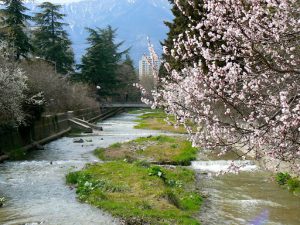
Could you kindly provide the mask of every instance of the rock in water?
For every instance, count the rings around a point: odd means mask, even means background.
[[[84,140],[81,138],[74,138],[73,141],[73,143],[84,143]]]

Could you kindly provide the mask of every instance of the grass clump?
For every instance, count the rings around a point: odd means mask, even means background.
[[[300,196],[300,180],[298,178],[294,177],[287,173],[284,173],[280,172],[282,173],[277,173],[276,178],[277,183],[285,187],[290,191],[294,193],[295,195]]]
[[[145,164],[141,162],[130,163],[122,161],[115,161],[102,164],[96,164],[87,166],[84,170],[77,172],[73,172],[67,175],[67,183],[77,186],[78,198],[83,202],[88,203],[105,210],[112,214],[125,220],[127,224],[149,224],[158,225],[162,224],[175,225],[195,225],[200,223],[193,217],[199,210],[202,200],[195,190],[195,175],[193,171],[183,168],[177,168],[167,169],[162,167]]]
[[[180,126],[177,128],[172,125],[167,123],[166,121],[167,117],[171,123],[175,123],[175,117],[170,115],[168,116],[164,111],[160,109],[151,110],[147,109],[149,110],[140,110],[140,112],[145,114],[139,116],[139,120],[137,120],[138,124],[134,127],[137,129],[145,129],[160,130],[177,133],[181,133],[183,134],[187,133],[184,127]],[[136,112],[138,111],[134,111],[133,114]]]
[[[128,110],[127,113],[132,114],[139,114],[148,113],[152,112],[152,110],[148,108],[143,109],[139,108],[136,109]]]
[[[197,148],[192,147],[191,143],[182,137],[174,137],[166,136],[160,135],[162,136],[156,136],[142,137],[129,142],[124,143],[120,144],[119,143],[112,145],[105,149],[101,148],[96,150],[95,151],[96,156],[103,160],[123,160],[125,159],[129,161],[142,160],[158,164],[162,164],[181,165],[185,166],[190,165],[191,161],[196,159],[197,152],[198,152]]]

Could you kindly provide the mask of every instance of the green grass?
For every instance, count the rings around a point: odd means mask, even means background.
[[[192,147],[191,143],[182,137],[176,137],[164,136],[160,136],[156,136],[142,137],[129,142],[123,143],[122,144],[118,143],[112,145],[107,148],[102,148],[95,150],[95,155],[101,159],[106,161],[117,160],[122,160],[126,159],[128,161],[140,160],[144,160],[150,162],[160,164],[181,165],[185,166],[190,165],[191,161],[196,159],[196,156],[199,149]]]
[[[298,178],[294,177],[287,173],[284,173],[280,172],[282,173],[277,173],[276,178],[277,183],[285,187],[290,191],[295,194],[295,195],[300,196],[300,180]]]
[[[122,218],[129,224],[149,224],[158,225],[162,224],[171,225],[195,225],[200,223],[194,217],[199,210],[202,200],[195,188],[195,176],[194,172],[185,168],[176,168],[168,169],[139,162],[131,163],[120,161],[115,161],[102,164],[90,165],[81,171],[69,173],[66,178],[68,184],[77,186],[77,190],[78,198],[83,202],[89,203],[110,213],[114,216]]]
[[[139,123],[134,127],[137,129],[147,129],[160,130],[172,132],[177,133],[183,133],[181,134],[187,133],[184,127],[180,126],[177,128],[172,125],[167,123],[166,120],[168,116],[167,115],[163,110],[159,109],[152,110],[148,109],[144,109],[146,110],[141,110],[130,112],[129,113],[133,114],[137,114],[137,112],[142,113],[143,113],[143,115],[139,115],[139,120],[135,121]],[[175,120],[174,116],[169,116],[169,121],[174,124]]]
[[[138,114],[152,112],[152,110],[150,109],[135,109],[127,111],[129,114]]]

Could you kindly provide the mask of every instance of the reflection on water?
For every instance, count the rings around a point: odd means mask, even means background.
[[[91,153],[96,147],[107,147],[113,143],[127,141],[138,137],[159,134],[158,131],[137,130],[133,129],[136,116],[125,113],[98,124],[104,128],[103,132],[96,131],[96,135],[82,137],[93,142],[73,143],[73,138],[64,137],[45,146],[45,150],[33,152],[29,155],[28,160],[16,162],[8,162],[0,165],[0,195],[7,196],[8,200],[7,204],[4,208],[0,208],[0,224],[13,225],[27,224],[66,225],[104,225],[119,224],[119,222],[100,210],[78,202],[74,190],[70,190],[65,184],[65,175],[71,170],[82,168],[87,163],[98,161]],[[260,170],[250,161],[236,162],[246,166],[243,172],[237,175],[229,174],[215,177],[215,173],[225,169],[231,162],[228,157],[218,161],[206,153],[200,156],[200,160],[214,160],[194,162],[192,166],[198,171],[202,191],[209,194],[200,214],[203,225],[242,224],[253,224],[267,218],[270,225],[280,224],[285,225],[300,225],[299,213],[300,209],[300,200],[281,188],[270,179],[270,175]]]

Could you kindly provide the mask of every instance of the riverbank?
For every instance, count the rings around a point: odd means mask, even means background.
[[[129,112],[134,114],[137,113],[143,113],[139,117],[138,123],[134,128],[143,129],[149,129],[160,130],[179,133],[183,134],[186,133],[184,127],[174,128],[173,124],[168,124],[165,120],[167,119],[167,115],[163,111],[159,109],[153,110],[145,109],[137,110]],[[280,163],[269,158],[264,157],[257,161],[259,166],[273,173],[276,179],[283,174],[287,174],[286,171],[291,174],[289,179],[286,183],[282,184],[279,182],[279,184],[287,189],[292,193],[298,196],[300,195],[300,187],[299,174],[295,174],[295,172],[290,169],[289,163],[285,162]],[[170,116],[171,123],[174,123],[174,117]],[[248,159],[251,159],[251,155],[245,157]],[[238,150],[245,153],[243,149]],[[223,156],[222,159],[227,158]],[[290,177],[293,176],[293,178]]]

